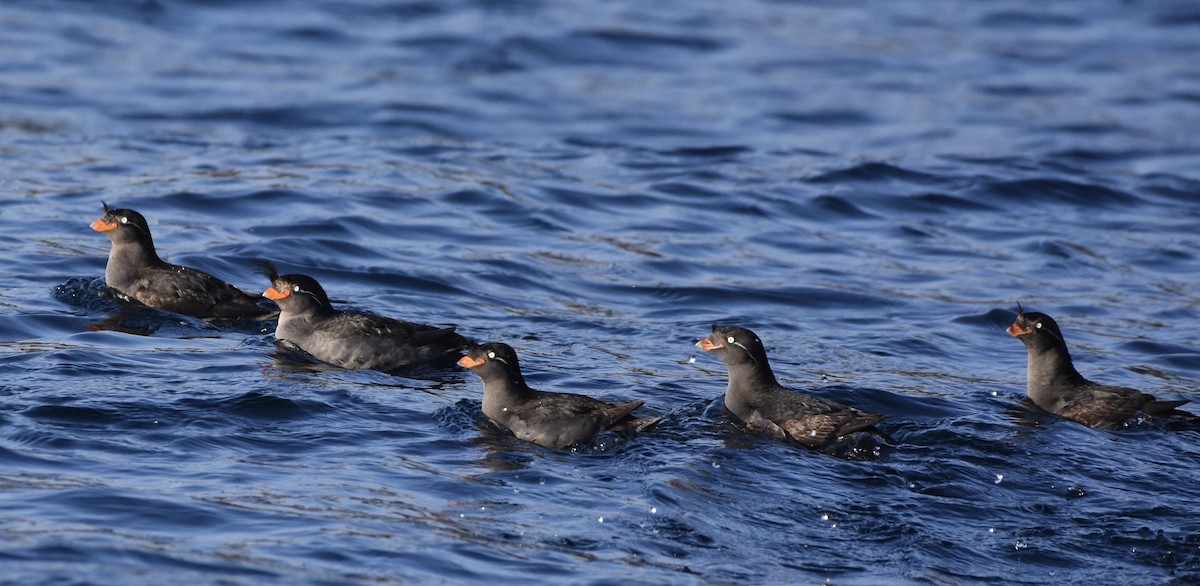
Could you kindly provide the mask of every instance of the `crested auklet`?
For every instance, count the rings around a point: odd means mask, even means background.
[[[1048,315],[1035,312],[1025,312],[1018,305],[1018,314],[1015,322],[1007,329],[1008,333],[1021,341],[1027,349],[1027,395],[1032,402],[1043,410],[1092,427],[1109,429],[1118,428],[1135,417],[1139,413],[1150,416],[1180,416],[1195,420],[1196,415],[1176,409],[1188,400],[1160,400],[1151,395],[1129,388],[1099,384],[1086,379],[1075,368],[1058,324]]]
[[[660,418],[634,418],[632,412],[645,403],[641,399],[620,404],[612,404],[578,394],[538,391],[529,387],[524,380],[515,351],[508,345],[501,343],[488,343],[471,347],[466,355],[457,363],[480,377],[484,384],[482,412],[498,425],[512,432],[517,438],[550,448],[563,448],[589,441],[599,433],[608,429],[643,431],[654,425]]]
[[[124,300],[137,302],[149,307],[199,318],[264,317],[273,313],[273,308],[258,306],[263,297],[247,293],[207,273],[191,268],[169,264],[158,257],[147,221],[139,212],[128,209],[112,209],[103,201],[104,214],[90,225],[93,229],[104,234],[110,239],[112,246],[105,271],[105,284]]]
[[[738,326],[718,326],[714,324],[710,335],[695,344],[703,350],[714,353],[728,368],[728,385],[724,399],[726,410],[753,431],[763,432],[781,439],[788,439],[809,447],[819,448],[843,436],[862,431],[880,433],[872,427],[886,415],[868,413],[837,402],[812,396],[786,388],[778,383],[769,364],[762,342],[754,332]]]
[[[272,262],[259,261],[262,273],[270,279],[272,285],[262,294],[279,305],[280,313],[275,335],[278,341],[289,347],[297,348],[321,361],[349,369],[368,369],[389,372],[429,363],[453,360],[470,341],[456,332],[454,326],[436,327],[408,322],[364,312],[342,311],[334,308],[322,286],[313,277],[297,274],[280,275]]]

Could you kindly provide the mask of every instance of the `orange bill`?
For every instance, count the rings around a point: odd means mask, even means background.
[[[1019,336],[1033,333],[1033,330],[1030,328],[1023,328],[1019,323],[1014,323],[1006,330],[1009,334],[1015,337]]]
[[[471,368],[479,366],[485,363],[487,360],[480,358],[476,359],[469,356],[464,356],[456,363],[460,366],[467,368]]]
[[[715,343],[711,340],[709,338],[705,338],[696,343],[696,345],[703,350],[708,351],[724,347],[723,344],[719,344]]]
[[[278,291],[273,287],[269,287],[262,295],[271,300],[278,300],[286,298],[290,296],[291,292],[290,290]]]
[[[115,222],[107,222],[102,218],[96,220],[90,225],[93,230],[100,232],[105,232],[115,230],[119,225]]]

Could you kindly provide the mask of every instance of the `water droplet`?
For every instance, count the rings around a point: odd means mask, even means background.
[[[598,522],[601,523],[605,522],[604,521],[604,519],[602,516],[598,518]]]
[[[827,514],[822,514],[821,516],[821,520],[824,521],[828,521],[829,519],[829,515]]]
[[[657,508],[655,507],[651,507],[650,512],[652,514],[656,514],[657,512]]]
[[[989,528],[989,533],[995,533],[996,529],[993,527],[994,528]]]
[[[690,356],[688,359],[688,363],[690,364],[694,364],[696,362],[696,358],[694,356]]]

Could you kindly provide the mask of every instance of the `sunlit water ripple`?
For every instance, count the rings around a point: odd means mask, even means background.
[[[1096,379],[1199,402],[1200,150],[1200,12],[1190,3],[887,2],[829,5],[772,1],[632,3],[511,1],[347,2],[161,0],[103,3],[18,1],[1,7],[0,240],[0,360],[6,374],[0,385],[0,581],[13,584],[560,583],[1193,583],[1200,579],[1200,429],[1144,423],[1118,432],[1095,431],[1032,411],[1024,405],[1025,351],[1004,332],[1018,303],[1059,318],[1082,372]],[[519,444],[481,419],[479,379],[457,370],[402,377],[325,368],[276,351],[270,322],[211,323],[122,306],[102,287],[108,240],[87,228],[103,201],[145,213],[163,256],[261,292],[253,258],[317,277],[340,305],[428,323],[456,324],[465,335],[515,345],[534,387],[645,402],[664,422],[643,437],[609,436],[573,452]],[[883,426],[896,444],[869,442],[828,455],[741,433],[723,412],[724,367],[692,346],[716,320],[757,330],[784,384],[889,415]]]

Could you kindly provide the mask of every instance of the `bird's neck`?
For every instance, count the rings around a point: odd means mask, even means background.
[[[1028,348],[1027,385],[1027,394],[1035,403],[1040,405],[1044,402],[1052,402],[1062,390],[1085,384],[1087,380],[1078,373],[1066,348],[1060,345],[1043,348]]]
[[[153,246],[139,241],[114,242],[111,249],[105,273],[106,281],[110,287],[120,288],[134,278],[138,271],[147,267],[161,266],[167,264],[159,258]]]
[[[732,365],[728,367],[729,381],[727,391],[728,396],[737,397],[746,393],[778,387],[778,383],[769,365],[765,363],[750,362]]]
[[[512,405],[519,403],[533,396],[535,392],[522,379],[508,375],[488,379],[484,381],[483,403],[482,408],[485,414],[494,419],[502,419],[505,406]]]
[[[281,309],[277,327],[290,326],[300,326],[305,323],[318,319],[324,319],[335,316],[340,312],[334,308],[315,304],[301,306],[300,309],[287,310]]]

